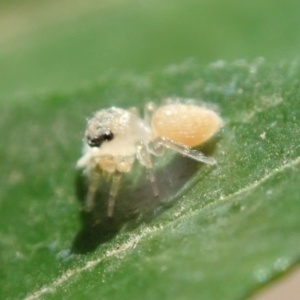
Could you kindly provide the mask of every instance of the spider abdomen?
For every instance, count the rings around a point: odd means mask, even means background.
[[[177,143],[190,147],[194,147],[203,143],[213,136],[218,131],[222,125],[222,120],[214,111],[200,106],[183,104],[173,104],[169,105],[166,105],[159,108],[153,113],[151,125],[153,137],[165,137]]]

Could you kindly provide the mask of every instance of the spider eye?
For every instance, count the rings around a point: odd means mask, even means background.
[[[114,138],[114,134],[110,131],[105,132],[102,136],[103,140],[106,141],[110,141]]]
[[[91,137],[87,137],[87,142],[90,147],[97,147],[99,148],[104,141],[110,141],[114,138],[114,134],[110,131],[106,131],[108,132],[104,132],[102,135]]]
[[[94,137],[92,138],[88,138],[88,142],[87,140],[89,146],[92,147],[100,147],[100,146],[102,142],[102,138],[100,137]]]

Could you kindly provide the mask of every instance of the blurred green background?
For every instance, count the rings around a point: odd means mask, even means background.
[[[298,53],[300,42],[300,2],[296,0],[254,0],[250,1],[238,0],[151,0],[106,0],[102,1],[90,0],[54,0],[48,1],[26,0],[24,1],[0,1],[0,96],[2,101],[16,95],[62,89],[75,89],[78,85],[82,86],[88,82],[97,80],[102,74],[132,71],[143,72],[181,62],[187,58],[192,57],[204,64],[220,59],[231,60],[239,58],[251,59],[258,56],[263,56],[269,61],[294,58]]]

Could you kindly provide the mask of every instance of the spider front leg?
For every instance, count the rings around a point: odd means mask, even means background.
[[[100,169],[98,168],[97,168],[93,170],[88,177],[88,187],[87,196],[84,209],[89,212],[89,211],[93,210],[95,203],[95,196],[98,188],[102,173]]]
[[[152,143],[152,151],[157,155],[161,155],[162,150],[163,152],[163,147],[165,147],[177,152],[184,156],[186,156],[197,161],[212,165],[215,165],[216,163],[215,159],[210,157],[205,156],[201,151],[197,150],[191,148],[173,141],[165,137],[157,137]]]
[[[112,176],[112,181],[109,195],[108,206],[108,211],[107,213],[108,217],[112,217],[114,209],[116,196],[118,192],[122,175],[123,174],[119,172],[115,172]]]
[[[137,152],[137,157],[139,161],[142,165],[146,167],[148,178],[151,184],[152,189],[155,197],[157,197],[159,193],[156,181],[155,176],[153,169],[153,165],[152,163],[150,154],[147,147],[144,142],[140,141],[141,142],[138,142],[136,146]]]

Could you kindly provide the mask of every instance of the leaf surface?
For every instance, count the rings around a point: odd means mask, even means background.
[[[0,238],[0,290],[6,299],[100,299],[130,299],[241,299],[296,264],[300,256],[299,182],[300,178],[299,121],[299,63],[293,62],[271,65],[259,58],[251,62],[241,60],[230,63],[222,61],[206,66],[199,65],[193,60],[145,75],[128,75],[104,78],[93,85],[68,93],[52,93],[4,106],[1,112],[1,145]],[[142,111],[143,104],[150,100],[160,103],[161,99],[171,96],[200,100],[216,107],[225,122],[224,128],[214,140],[201,148],[206,154],[214,157],[219,162],[217,167],[201,165],[168,152],[166,156],[155,159],[155,168],[161,192],[159,200],[153,198],[142,168],[137,165],[124,181],[118,199],[114,221],[105,218],[106,184],[99,193],[98,211],[91,215],[79,211],[85,194],[83,180],[73,167],[80,156],[81,141],[87,117],[94,111],[112,105],[127,108],[135,105]]]

